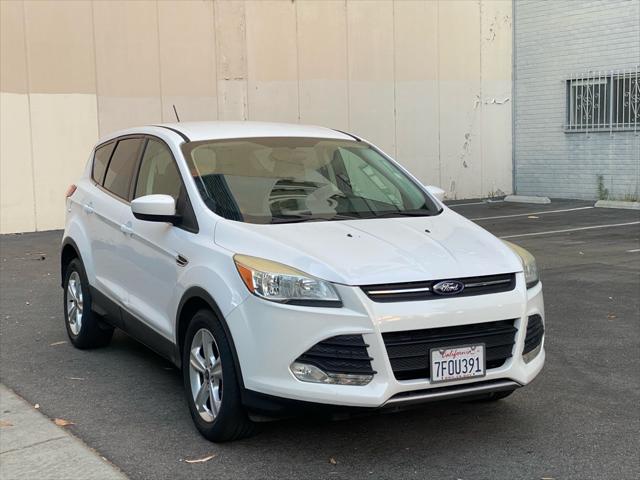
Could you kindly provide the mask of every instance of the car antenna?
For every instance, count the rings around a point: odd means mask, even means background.
[[[180,122],[180,118],[179,118],[177,110],[175,104],[173,104],[173,109],[178,123]]]

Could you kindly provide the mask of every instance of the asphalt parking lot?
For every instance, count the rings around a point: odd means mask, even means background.
[[[72,420],[71,431],[133,478],[166,478],[294,478],[513,479],[640,479],[640,211],[592,208],[589,202],[557,201],[547,205],[460,202],[452,208],[496,234],[521,244],[535,255],[542,272],[547,316],[547,364],[535,382],[503,401],[492,404],[444,403],[404,412],[325,423],[303,419],[268,423],[257,437],[219,446],[203,440],[193,426],[183,397],[180,373],[160,357],[118,332],[108,348],[92,351],[77,351],[68,343],[63,321],[58,267],[59,232],[0,236],[1,282],[0,380],[34,405],[38,402],[44,415]],[[183,460],[216,455],[207,463],[189,464]]]

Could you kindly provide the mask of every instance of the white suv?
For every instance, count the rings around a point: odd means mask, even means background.
[[[67,191],[67,216],[61,254],[66,326],[70,339],[78,349],[107,345],[116,326],[182,367],[187,399],[195,425],[205,437],[218,442],[250,435],[255,420],[286,415],[299,409],[369,410],[458,397],[500,399],[533,380],[544,364],[544,313],[542,289],[533,257],[525,250],[502,241],[443,205],[441,189],[424,186],[376,147],[353,135],[321,127],[245,122],[212,122],[157,125],[130,129],[107,136],[96,145],[81,179]]]

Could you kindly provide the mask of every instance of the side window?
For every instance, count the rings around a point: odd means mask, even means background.
[[[137,181],[134,198],[146,195],[155,194],[164,194],[172,196],[177,201],[182,184],[181,178],[171,152],[166,145],[159,141],[150,139],[145,149],[143,156]]]
[[[340,154],[344,162],[345,167],[353,193],[358,196],[397,206],[402,208],[404,203],[398,188],[378,170],[354,153],[344,149],[340,148]]]
[[[104,183],[104,188],[124,199],[128,201],[131,182],[137,162],[139,150],[142,140],[138,138],[119,140],[113,154],[106,173]]]
[[[116,142],[112,142],[96,149],[94,156],[92,172],[92,177],[94,181],[100,185],[102,185],[104,178],[105,172],[112,152]]]

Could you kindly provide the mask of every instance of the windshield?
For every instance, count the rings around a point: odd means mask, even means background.
[[[217,214],[228,219],[253,223],[286,223],[290,222],[432,215],[440,212],[438,207],[418,185],[386,158],[364,142],[311,138],[283,138],[277,137],[191,142],[183,145],[183,152],[202,198],[208,207]]]

